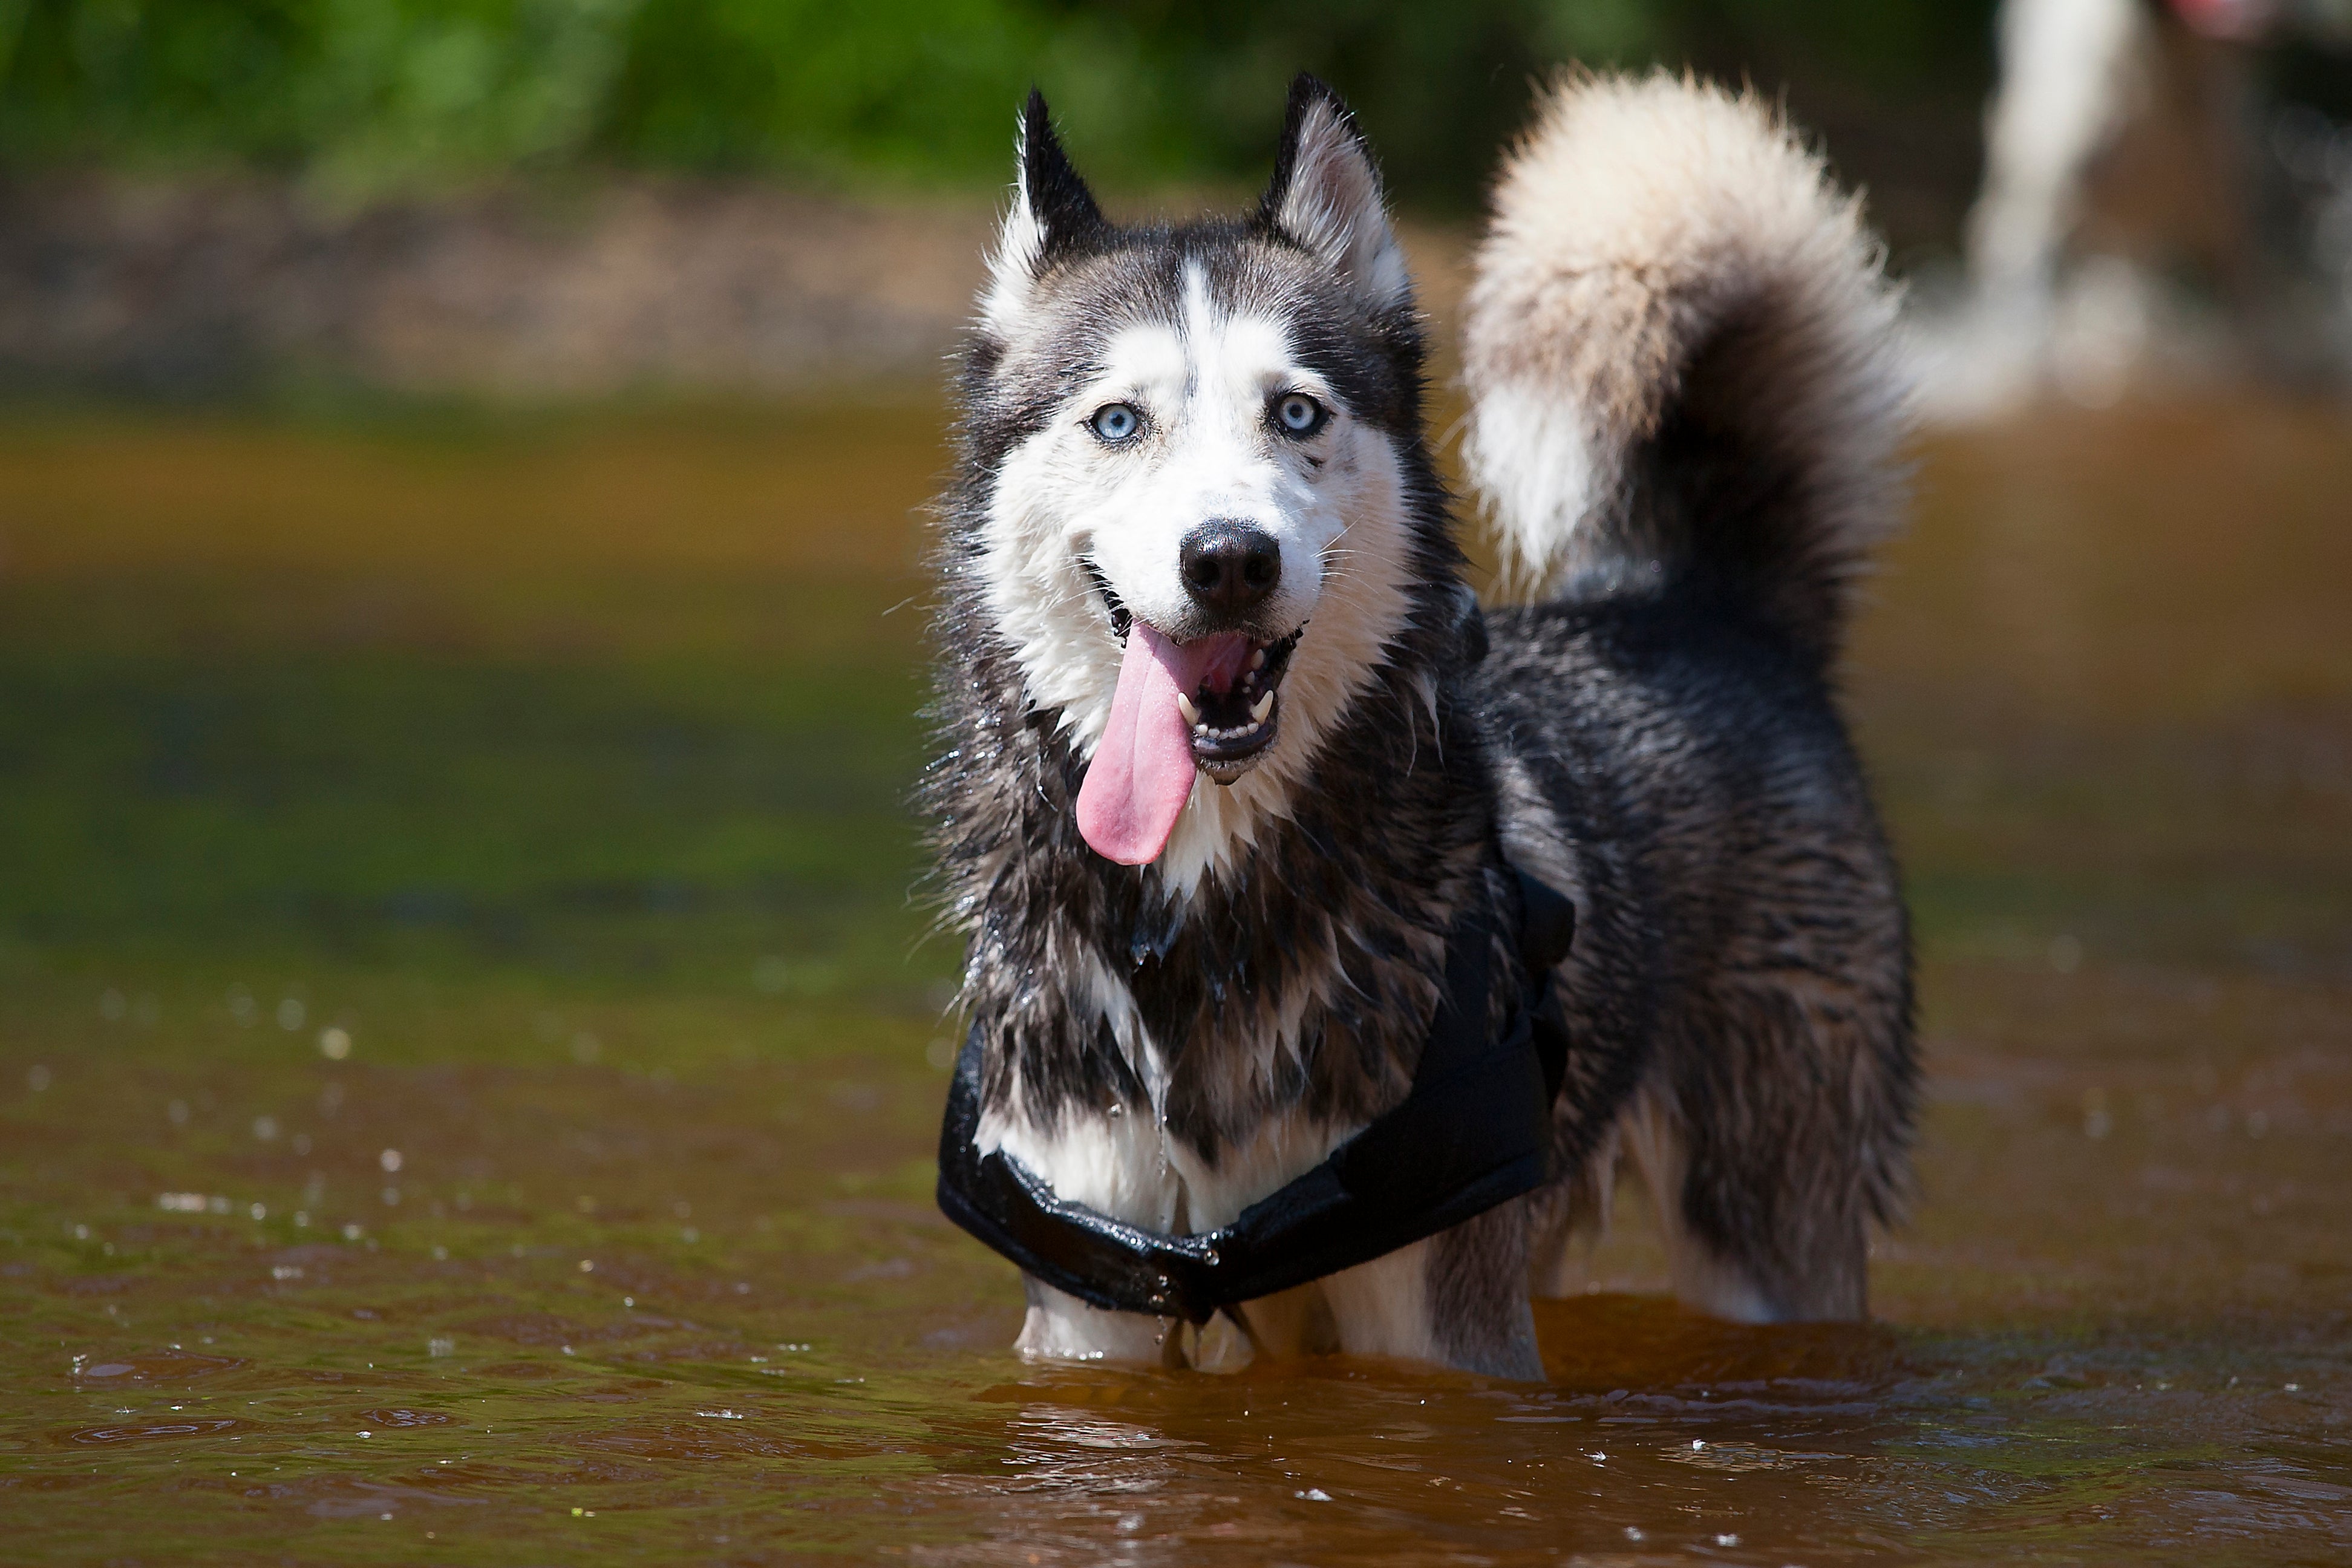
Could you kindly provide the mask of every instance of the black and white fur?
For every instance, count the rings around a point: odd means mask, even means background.
[[[1405,1092],[1433,1005],[1446,934],[1465,907],[1511,897],[1504,855],[1572,896],[1579,939],[1558,980],[1575,1044],[1556,1117],[1559,1183],[1443,1235],[1244,1310],[1254,1354],[1343,1351],[1539,1376],[1528,1296],[1566,1288],[1572,1237],[1600,1220],[1611,1172],[1630,1157],[1656,1194],[1683,1295],[1749,1321],[1861,1315],[1868,1226],[1887,1219],[1902,1185],[1915,1079],[1906,930],[1893,867],[1829,689],[1850,580],[1897,510],[1891,298],[1854,205],[1757,102],[1684,82],[1572,78],[1558,88],[1503,174],[1469,319],[1470,460],[1528,602],[1478,616],[1424,432],[1423,326],[1368,147],[1334,94],[1300,79],[1265,199],[1240,219],[1121,227],[1099,212],[1034,95],[1023,120],[1019,184],[963,363],[959,474],[942,507],[938,759],[925,785],[950,918],[969,935],[963,1002],[988,1038],[981,1144],[1011,1151],[1067,1197],[1160,1230],[1211,1229],[1312,1164]],[[1271,742],[1229,784],[1200,776],[1167,849],[1149,866],[1112,865],[1081,839],[1073,807],[1117,685],[1129,616],[1182,639],[1206,626],[1178,566],[1190,531],[1236,518],[1279,542],[1279,584],[1249,625],[1267,640],[1297,628]],[[1097,1310],[1032,1280],[1020,1349],[1032,1357],[1169,1362],[1215,1352],[1159,1321]],[[1272,400],[1303,392],[1329,414],[1305,439],[1267,417]],[[1088,420],[1113,401],[1142,411],[1146,435],[1108,444]]]

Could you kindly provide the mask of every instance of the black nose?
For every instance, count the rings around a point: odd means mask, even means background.
[[[1219,617],[1237,617],[1255,608],[1274,592],[1280,575],[1280,547],[1273,536],[1253,524],[1217,519],[1197,527],[1183,540],[1179,568],[1189,595],[1203,609]]]

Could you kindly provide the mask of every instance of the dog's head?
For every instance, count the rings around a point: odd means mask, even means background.
[[[1181,886],[1221,859],[1298,776],[1384,658],[1410,614],[1417,488],[1427,489],[1419,430],[1420,338],[1406,271],[1370,155],[1343,103],[1305,77],[1294,88],[1272,183],[1255,211],[1242,219],[1129,229],[1108,222],[1066,157],[1036,94],[1023,115],[1017,193],[993,259],[966,375],[967,430],[978,483],[974,569],[987,617],[1020,663],[1033,706],[1055,711],[1088,770],[1076,805],[1081,831],[1100,854],[1128,864],[1157,861]]]

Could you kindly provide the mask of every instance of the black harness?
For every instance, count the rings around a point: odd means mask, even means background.
[[[1216,1231],[1171,1236],[1129,1225],[1055,1195],[1047,1182],[1003,1152],[976,1151],[983,1045],[976,1021],[959,1057],[942,1129],[937,1201],[950,1219],[1036,1279],[1100,1308],[1205,1322],[1218,1310],[1359,1265],[1459,1224],[1541,1184],[1549,1173],[1550,1110],[1563,1079],[1569,1037],[1550,983],[1573,938],[1574,907],[1557,891],[1520,873],[1517,942],[1527,982],[1497,1037],[1487,1031],[1496,917],[1487,900],[1457,924],[1447,943],[1444,987],[1408,1096],[1315,1166]]]

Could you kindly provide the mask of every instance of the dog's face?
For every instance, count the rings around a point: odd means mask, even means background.
[[[1274,809],[1377,665],[1407,616],[1408,512],[1403,452],[1417,437],[1417,351],[1406,274],[1366,151],[1339,101],[1312,89],[1295,97],[1273,186],[1255,216],[1241,222],[1129,232],[1110,226],[1070,168],[1036,100],[1024,124],[1021,185],[993,264],[970,388],[972,436],[990,483],[978,568],[988,614],[1020,661],[1034,705],[1057,710],[1089,768],[1078,805],[1081,831],[1111,859],[1155,861],[1181,886],[1224,858],[1262,810]]]

